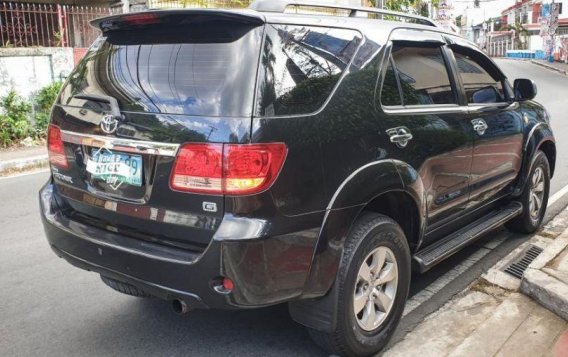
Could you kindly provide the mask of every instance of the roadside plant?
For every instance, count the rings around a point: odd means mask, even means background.
[[[49,119],[52,106],[55,101],[62,86],[62,82],[58,81],[40,89],[35,96],[33,100],[33,105],[25,98],[19,95],[13,90],[0,99],[0,147],[7,147],[18,143],[28,138],[35,142],[43,140],[46,136]]]
[[[37,139],[41,139],[45,137],[49,120],[51,109],[57,97],[62,86],[62,81],[57,81],[41,89],[35,97],[35,115],[34,117],[35,123],[33,136]]]
[[[0,146],[5,147],[9,146],[21,139],[28,137],[32,131],[32,127],[29,120],[32,108],[29,102],[12,90],[4,97],[0,99]]]

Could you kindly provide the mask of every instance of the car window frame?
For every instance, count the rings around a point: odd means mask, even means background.
[[[452,59],[455,70],[456,79],[460,82],[462,93],[464,97],[465,103],[471,113],[480,112],[493,109],[496,110],[502,109],[513,110],[517,108],[519,104],[515,99],[511,85],[508,78],[495,62],[481,50],[464,39],[456,36],[446,34],[445,36]],[[505,101],[498,103],[468,103],[463,84],[462,84],[457,65],[457,61],[455,58],[453,49],[455,47],[474,52],[476,56],[480,56],[491,68],[498,76],[503,87],[503,92],[505,96]],[[489,73],[490,73],[483,65],[482,67]]]
[[[385,53],[381,62],[377,87],[375,91],[375,107],[386,114],[393,115],[415,115],[426,114],[463,113],[467,112],[468,108],[466,101],[464,103],[465,95],[463,86],[456,75],[455,59],[447,46],[447,42],[441,33],[435,31],[423,30],[419,30],[408,28],[399,28],[392,31],[384,50]],[[403,44],[407,47],[424,47],[439,48],[443,57],[445,66],[455,99],[455,103],[451,104],[434,104],[412,105],[404,105],[404,100],[400,106],[386,106],[382,104],[381,99],[385,78],[389,62],[392,56],[392,49],[397,42]],[[402,97],[397,67],[393,66],[398,82],[398,87],[399,93]],[[411,39],[413,33],[417,33],[415,38],[422,39],[428,38],[428,41],[419,41]],[[397,33],[404,32],[404,37],[400,39],[397,38]]]
[[[507,106],[511,104],[511,99],[507,84],[507,79],[494,62],[482,52],[471,48],[458,45],[450,45],[448,48],[452,56],[455,63],[457,80],[460,82],[465,95],[465,86],[463,83],[455,55],[456,49],[465,49],[468,51],[474,52],[474,56],[468,56],[488,74],[492,77],[491,70],[486,69],[486,63],[490,65],[492,70],[499,76],[495,81],[501,83],[504,99],[502,102],[492,103],[469,103],[466,96],[466,102],[469,107],[475,107],[479,106],[483,107],[492,106]],[[479,61],[476,56],[483,58],[483,61]]]

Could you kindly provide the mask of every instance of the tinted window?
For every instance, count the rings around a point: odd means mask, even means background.
[[[403,105],[455,104],[455,95],[451,85],[445,62],[440,48],[431,48],[403,47],[395,46],[392,51],[392,55],[399,78],[403,96]]]
[[[454,54],[456,59],[459,74],[465,90],[468,101],[468,103],[497,103],[505,101],[502,82],[498,79],[489,74],[477,60],[458,50],[454,50]]]
[[[72,105],[83,105],[71,97],[76,94],[109,95],[117,99],[122,110],[206,116],[252,116],[253,101],[258,59],[262,36],[262,27],[253,28],[233,23],[214,22],[214,23],[153,30],[137,30],[134,35],[129,31],[112,32],[98,43],[74,71],[63,93],[62,103]]]
[[[257,114],[264,116],[303,114],[311,113],[319,109],[326,101],[356,52],[361,39],[356,31],[318,27],[278,25],[267,25],[265,43],[261,55],[261,69],[259,77],[257,108]]]
[[[381,94],[381,104],[387,106],[391,106],[402,105],[401,97],[398,84],[397,78],[392,63],[392,59],[389,59],[388,66],[385,75],[382,89]]]

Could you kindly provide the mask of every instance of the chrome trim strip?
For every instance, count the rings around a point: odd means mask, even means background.
[[[498,103],[476,104],[469,104],[468,107],[470,110],[470,114],[474,114],[481,113],[488,110],[493,110],[500,109],[509,111],[513,110],[517,110],[519,108],[519,104],[518,102],[515,102],[511,103]]]
[[[171,157],[175,157],[179,148],[179,144],[153,142],[147,141],[143,141],[113,137],[108,137],[96,135],[84,134],[61,130],[62,141],[66,142],[81,145],[97,147],[104,147],[110,149],[131,153]]]
[[[427,105],[427,106],[387,107],[383,106],[382,110],[387,114],[392,115],[425,115],[429,114],[433,115],[438,114],[451,114],[453,113],[468,114],[469,110],[467,106],[451,105]]]
[[[517,102],[510,104],[512,103],[476,104],[470,104],[466,106],[454,105],[438,105],[434,104],[428,105],[400,106],[383,106],[382,109],[386,114],[393,115],[420,115],[451,114],[455,113],[464,114],[474,114],[483,113],[484,110],[496,109],[511,110],[515,110],[519,108],[519,104]]]

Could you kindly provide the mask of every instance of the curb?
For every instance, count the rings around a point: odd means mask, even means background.
[[[37,168],[42,168],[48,166],[48,158],[47,154],[43,155],[34,156],[22,159],[18,159],[3,161],[0,162],[0,176],[11,174],[15,172],[19,172]]]
[[[547,246],[543,252],[531,263],[525,272],[521,284],[521,291],[534,299],[542,305],[561,317],[568,321],[568,284],[546,273],[546,267],[568,247],[568,233],[564,233]]]
[[[534,64],[542,67],[559,73],[568,76],[568,71],[566,71],[562,70],[550,65],[537,61],[534,60],[530,60],[530,62]]]

